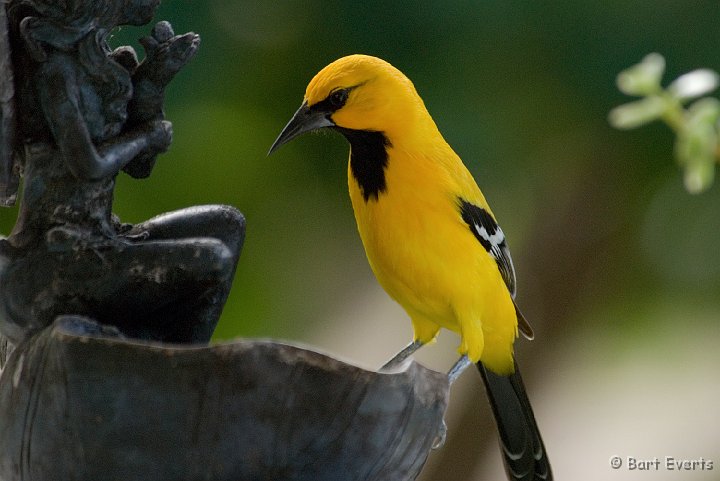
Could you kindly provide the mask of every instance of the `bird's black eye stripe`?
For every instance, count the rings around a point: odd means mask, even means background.
[[[349,94],[349,89],[339,89],[332,92],[329,96],[329,102],[336,110],[342,108],[345,104],[348,98]]]
[[[348,88],[339,88],[334,90],[323,100],[315,104],[310,107],[312,110],[324,112],[332,113],[342,108],[347,101],[350,92],[354,87]]]

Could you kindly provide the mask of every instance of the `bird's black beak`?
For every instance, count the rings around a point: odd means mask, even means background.
[[[314,110],[307,106],[307,101],[303,103],[282,131],[270,148],[268,155],[272,154],[277,148],[304,133],[323,128],[335,126],[335,124],[329,117],[328,111]]]

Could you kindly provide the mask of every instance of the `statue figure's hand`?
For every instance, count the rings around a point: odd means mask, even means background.
[[[149,122],[141,127],[139,134],[146,138],[147,146],[144,152],[125,165],[123,171],[135,178],[145,178],[149,176],[154,167],[157,155],[167,151],[172,141],[172,126],[171,122],[162,120],[157,120]]]
[[[152,121],[147,125],[148,133],[148,153],[151,155],[156,155],[167,151],[172,141],[172,123],[164,120],[159,120],[157,121]]]
[[[144,38],[140,41],[146,52],[146,57],[135,74],[135,82],[145,80],[152,82],[157,88],[162,89],[167,86],[174,76],[195,54],[199,46],[200,38],[197,34],[191,32],[183,35],[175,35],[170,24],[164,20],[155,25],[150,36]]]

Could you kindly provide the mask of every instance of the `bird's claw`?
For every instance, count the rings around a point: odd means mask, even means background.
[[[438,432],[435,437],[432,444],[431,449],[435,450],[439,449],[443,447],[445,443],[447,435],[447,425],[443,418],[441,425],[438,430]]]

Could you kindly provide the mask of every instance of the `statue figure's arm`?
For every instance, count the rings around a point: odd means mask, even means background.
[[[148,120],[152,118],[159,118],[163,116],[164,90],[174,77],[189,61],[196,54],[200,41],[200,37],[192,32],[176,36],[171,26],[166,20],[155,25],[150,35],[140,40],[146,52],[145,58],[133,74],[134,95],[129,108],[130,120]]]
[[[150,35],[140,40],[146,52],[145,59],[138,66],[127,52],[118,51],[114,53],[117,60],[132,72],[134,94],[128,106],[128,125],[135,125],[164,119],[163,105],[165,89],[177,72],[196,54],[200,41],[199,36],[192,32],[181,35],[175,35],[171,26],[167,21],[157,23]],[[124,167],[124,171],[135,178],[144,178],[150,175],[156,160],[156,155],[140,155]]]
[[[96,147],[93,143],[88,127],[79,106],[79,94],[74,76],[68,67],[49,61],[44,64],[41,73],[45,79],[39,86],[39,96],[44,114],[56,143],[69,169],[78,179],[96,180],[117,174],[127,163],[140,154],[146,153],[154,155],[166,151],[170,144],[172,133],[170,123],[158,120],[145,123]]]

